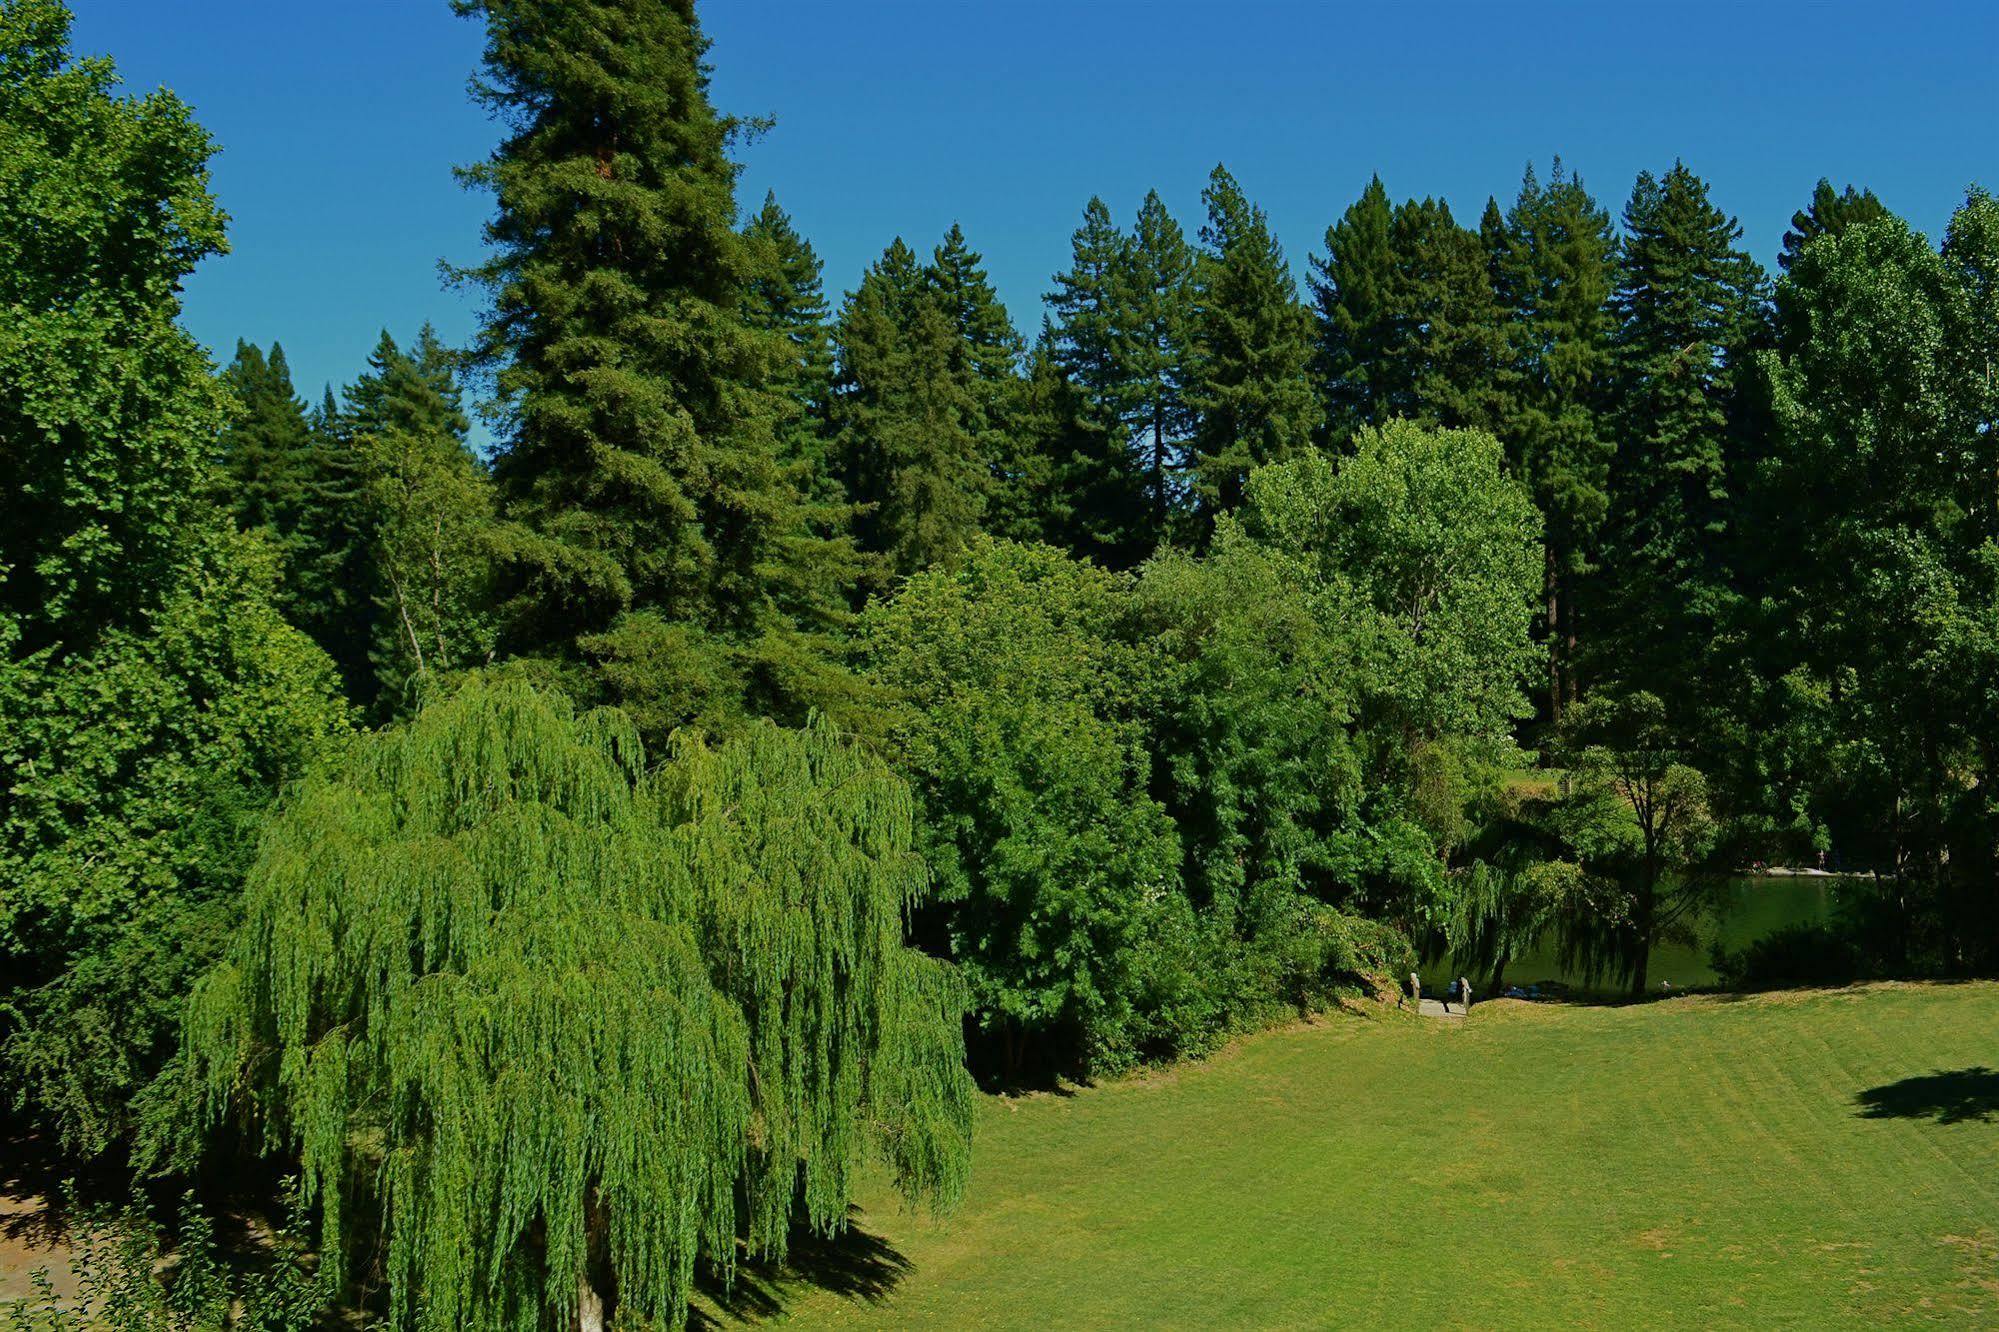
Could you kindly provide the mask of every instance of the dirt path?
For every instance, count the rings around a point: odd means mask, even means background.
[[[68,1266],[72,1252],[53,1231],[42,1198],[32,1194],[0,1193],[0,1305],[36,1294],[31,1273],[46,1268],[57,1295],[67,1298],[76,1296],[76,1281]]]

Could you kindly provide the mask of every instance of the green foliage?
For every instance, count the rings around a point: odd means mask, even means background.
[[[1753,720],[1746,756],[1729,775],[1733,798],[1795,841],[1817,834],[1848,862],[1877,866],[1895,877],[1897,912],[1887,925],[1893,966],[1958,970],[1995,955],[1990,879],[1999,842],[1986,787],[1994,757],[1989,684],[1995,597],[1991,484],[1995,461],[1991,274],[1999,264],[1999,205],[1975,193],[1954,217],[1941,253],[1894,217],[1827,232],[1802,248],[1778,289],[1779,350],[1766,358],[1775,425],[1755,500],[1766,530],[1748,571],[1767,611],[1757,659],[1764,688],[1743,711]]]
[[[208,140],[170,94],[120,98],[109,62],[68,58],[68,13],[56,4],[18,3],[0,8],[0,165],[10,205],[0,216],[0,297],[12,312],[0,334],[0,460],[12,482],[0,499],[0,976],[0,1031],[9,1100],[73,1153],[107,1150],[130,1124],[132,1098],[173,1049],[173,1014],[188,981],[218,947],[261,808],[346,725],[325,657],[276,614],[270,554],[207,507],[210,455],[226,403],[199,348],[176,326],[179,284],[196,261],[221,247],[221,216],[207,190]]]
[[[188,983],[220,947],[263,808],[321,755],[346,723],[326,658],[270,606],[271,570],[243,539],[193,531],[183,534],[185,564],[145,630],[116,630],[86,654],[49,650],[0,663],[0,714],[6,717],[7,788],[0,800],[0,946],[11,960],[7,1056],[15,1092],[80,1153],[102,1152],[129,1125],[130,1101],[172,1049],[176,1009]]]
[[[1432,844],[1367,785],[1362,744],[1353,727],[1358,664],[1334,614],[1298,564],[1243,538],[1234,518],[1223,518],[1206,557],[1170,552],[1147,564],[1140,585],[1141,629],[1161,658],[1150,695],[1154,782],[1181,836],[1183,886],[1199,917],[1204,935],[1196,1037],[1251,1024],[1280,1010],[1318,1007],[1343,988],[1396,971],[1407,949],[1406,940],[1375,933],[1351,912],[1383,881],[1431,878],[1435,863]]]
[[[1564,832],[1587,869],[1615,877],[1624,891],[1590,916],[1572,916],[1564,949],[1592,975],[1606,970],[1630,977],[1633,995],[1644,994],[1649,953],[1661,935],[1676,929],[1700,904],[1703,881],[1694,874],[1712,848],[1715,831],[1706,776],[1685,762],[1687,747],[1659,697],[1647,691],[1624,692],[1601,690],[1574,706],[1564,718],[1560,751],[1565,771]]]
[[[367,565],[370,543],[367,462],[328,393],[326,407],[310,414],[296,394],[282,349],[275,342],[267,355],[239,341],[235,359],[221,377],[235,400],[221,435],[215,479],[217,504],[245,531],[256,531],[279,555],[277,605],[288,621],[305,631],[334,660],[350,698],[365,706],[373,701],[377,685],[367,661],[374,612]]]
[[[13,0],[0,11],[0,192],[10,203],[0,222],[0,302],[9,312],[0,334],[0,467],[8,481],[0,539],[0,610],[9,651],[36,652],[57,642],[81,652],[101,633],[134,623],[181,562],[180,535],[202,510],[214,431],[224,398],[200,349],[176,324],[178,286],[201,259],[224,250],[224,218],[207,188],[211,141],[179,99],[162,90],[140,98],[117,97],[118,75],[108,60],[69,58],[69,12],[56,0]]]
[[[1551,719],[1580,689],[1574,665],[1576,630],[1574,581],[1588,570],[1598,532],[1609,512],[1611,461],[1617,447],[1608,414],[1615,381],[1614,320],[1609,301],[1614,288],[1616,245],[1609,215],[1557,158],[1545,188],[1529,166],[1517,198],[1501,224],[1481,223],[1498,297],[1509,318],[1510,352],[1503,411],[1496,430],[1545,519],[1547,550],[1544,594]]]
[[[307,783],[268,827],[247,890],[247,917],[226,960],[200,982],[189,1004],[187,1067],[212,1120],[233,1108],[261,1127],[268,1146],[298,1152],[306,1197],[317,1204],[326,1264],[345,1261],[353,1203],[379,1206],[393,1327],[531,1328],[603,1301],[603,1313],[679,1324],[697,1261],[730,1269],[738,1249],[782,1256],[791,1223],[825,1234],[844,1227],[854,1167],[867,1151],[885,1159],[909,1194],[948,1202],[964,1184],[970,1090],[960,1066],[959,993],[950,974],[901,946],[902,920],[925,886],[906,788],[823,725],[789,733],[764,723],[716,750],[683,740],[660,772],[648,776],[637,730],[616,711],[578,713],[516,680],[475,678],[403,727],[367,739],[340,769]]]
[[[1249,471],[1310,445],[1316,415],[1307,369],[1311,356],[1310,321],[1299,303],[1289,266],[1262,210],[1251,204],[1229,172],[1217,165],[1202,196],[1208,212],[1194,273],[1185,402],[1199,416],[1188,458],[1195,504],[1207,523],[1240,503]]]
[[[1382,429],[1364,431],[1339,463],[1313,453],[1254,476],[1243,526],[1253,538],[1302,562],[1314,580],[1338,598],[1369,660],[1368,702],[1388,725],[1417,737],[1463,736],[1499,741],[1527,711],[1521,687],[1532,662],[1532,597],[1538,574],[1539,518],[1523,486],[1506,474],[1500,445],[1484,431],[1430,430],[1401,421]]]
[[[1828,234],[1838,235],[1855,226],[1882,220],[1892,215],[1870,190],[1848,185],[1841,191],[1835,191],[1829,180],[1822,177],[1814,189],[1811,205],[1794,213],[1788,230],[1784,234],[1778,262],[1782,270],[1789,271],[1806,245],[1817,236]]]
[[[1615,444],[1604,415],[1613,378],[1613,315],[1609,303],[1615,284],[1616,245],[1609,215],[1557,158],[1545,188],[1530,167],[1498,240],[1501,248],[1494,257],[1501,297],[1512,319],[1514,387],[1512,411],[1502,428],[1513,460],[1548,520],[1550,539],[1567,560],[1578,561],[1608,510],[1608,476]]]
[[[1571,861],[1520,856],[1521,842],[1505,846],[1506,861],[1475,860],[1460,871],[1451,908],[1440,932],[1442,948],[1461,975],[1481,977],[1485,993],[1503,994],[1508,962],[1535,950],[1547,935],[1579,918],[1598,924],[1618,905],[1614,899],[1600,900],[1596,891],[1604,886]]]
[[[1458,226],[1445,202],[1409,200],[1391,209],[1378,176],[1326,235],[1327,257],[1312,259],[1318,328],[1316,369],[1326,410],[1325,438],[1342,442],[1360,428],[1404,417],[1432,424],[1494,428],[1501,416],[1508,349],[1506,323],[1489,273],[1486,250],[1478,234]]]
[[[850,688],[828,638],[844,619],[846,591],[857,571],[831,514],[811,499],[810,464],[786,453],[780,396],[793,348],[744,312],[750,286],[767,276],[767,247],[735,230],[735,166],[726,155],[735,122],[716,113],[708,99],[705,40],[688,0],[598,0],[555,8],[536,0],[454,0],[458,11],[485,21],[484,71],[474,92],[509,132],[492,156],[461,174],[495,196],[488,260],[461,274],[491,298],[473,358],[492,375],[501,446],[493,468],[510,525],[496,546],[503,570],[502,647],[546,661],[545,675],[584,699],[622,703],[655,738],[690,720],[725,731],[758,714],[800,719],[812,705],[841,706]]]
[[[1589,610],[1596,629],[1588,652],[1594,680],[1636,682],[1659,691],[1690,725],[1715,703],[1703,661],[1733,609],[1729,567],[1730,484],[1741,484],[1740,402],[1753,346],[1764,332],[1764,277],[1758,265],[1738,247],[1742,227],[1710,203],[1706,183],[1678,162],[1663,178],[1641,173],[1625,210],[1618,287],[1612,301],[1617,314],[1618,389],[1615,421],[1619,439],[1600,574],[1590,585]],[[1723,651],[1734,653],[1740,646],[1724,637]]]
[[[1023,1035],[1052,1036],[1069,1047],[1062,1055],[1098,1073],[1128,1063],[1145,1037],[1138,1008],[1152,951],[1171,949],[1173,931],[1185,928],[1175,876],[1179,851],[1166,813],[1146,793],[1149,769],[1138,706],[1146,656],[1129,637],[1130,581],[1045,548],[981,541],[958,568],[920,573],[892,601],[871,607],[862,624],[871,671],[903,703],[890,743],[918,792],[926,858],[936,868],[945,939],[968,979],[981,1021],[1002,1042],[1011,1074]]]
[[[1147,382],[1139,376],[1141,303],[1131,239],[1117,229],[1103,200],[1092,198],[1071,241],[1072,267],[1054,276],[1055,290],[1047,298],[1053,320],[1047,354],[1071,388],[1064,447],[1060,449],[1054,490],[1063,509],[1055,535],[1076,554],[1118,567],[1129,567],[1148,553],[1160,536],[1159,509],[1147,491],[1154,483],[1133,436],[1145,426]]]
[[[1148,496],[1154,512],[1154,537],[1173,536],[1174,516],[1185,499],[1183,473],[1188,465],[1197,413],[1189,398],[1194,354],[1195,253],[1156,191],[1149,191],[1138,212],[1127,253],[1127,280],[1131,309],[1126,347],[1133,393],[1134,420],[1145,451]]]
[[[1184,842],[1186,888],[1197,904],[1246,937],[1283,925],[1287,900],[1302,892],[1337,898],[1342,857],[1333,841],[1364,799],[1362,764],[1348,733],[1355,709],[1353,664],[1301,569],[1243,536],[1234,519],[1222,524],[1207,557],[1167,552],[1146,566],[1139,588],[1143,632],[1155,645],[1162,666],[1151,688],[1159,782]]]
[[[344,422],[363,471],[367,561],[376,603],[371,651],[378,711],[386,717],[413,711],[424,688],[493,658],[495,633],[492,614],[494,500],[489,475],[467,443],[468,421],[461,407],[450,355],[426,325],[409,353],[384,332],[363,377],[347,390]]]
[[[834,334],[839,366],[839,389],[834,408],[836,464],[847,493],[859,508],[854,529],[863,549],[880,555],[891,574],[904,574],[954,558],[983,526],[991,476],[981,437],[989,402],[967,371],[974,363],[963,338],[914,252],[897,238],[844,303]]]
[[[761,270],[746,284],[745,313],[752,327],[783,337],[791,353],[774,375],[782,415],[777,429],[785,458],[808,465],[813,494],[837,502],[827,459],[828,422],[833,386],[833,365],[828,306],[822,281],[823,265],[809,241],[800,234],[772,192],[744,229],[744,236],[761,250]]]
[[[271,1235],[271,1251],[249,1273],[232,1273],[215,1242],[213,1221],[191,1191],[181,1198],[170,1237],[155,1221],[149,1201],[140,1193],[124,1212],[95,1207],[80,1208],[69,1229],[68,1243],[74,1251],[68,1265],[79,1292],[74,1298],[60,1297],[45,1270],[33,1274],[38,1296],[0,1306],[11,1332],[207,1332],[309,1332],[333,1297],[323,1278],[330,1269],[319,1268],[301,1242],[310,1219],[293,1204],[285,1227]]]

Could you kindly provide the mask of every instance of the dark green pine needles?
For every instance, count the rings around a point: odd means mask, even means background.
[[[736,124],[709,104],[703,37],[689,0],[593,0],[557,6],[530,0],[456,0],[458,10],[484,18],[488,37],[477,94],[510,131],[491,157],[462,174],[495,195],[488,260],[463,275],[489,292],[490,306],[474,350],[497,390],[501,444],[493,469],[509,524],[501,544],[503,652],[534,657],[576,697],[626,706],[650,737],[691,721],[725,733],[757,714],[801,721],[812,706],[837,706],[849,687],[827,637],[846,614],[845,591],[855,575],[846,541],[822,530],[809,476],[779,434],[788,421],[781,399],[793,353],[781,334],[747,317],[748,289],[767,274],[768,248],[736,229],[735,167],[726,154]]]
[[[1280,460],[1310,445],[1317,410],[1306,371],[1311,357],[1310,320],[1299,303],[1289,266],[1263,211],[1249,202],[1229,172],[1217,165],[1203,194],[1209,217],[1200,234],[1202,248],[1195,269],[1190,372],[1184,396],[1200,416],[1189,450],[1195,503],[1205,523],[1239,505],[1250,470]]]
[[[298,1152],[331,1263],[354,1242],[343,1207],[352,1192],[380,1192],[392,1326],[438,1330],[538,1328],[549,1311],[569,1325],[582,1305],[678,1325],[698,1263],[729,1271],[739,1253],[782,1256],[792,1225],[830,1234],[845,1226],[856,1166],[870,1154],[886,1163],[908,1196],[947,1204],[963,1189],[968,1163],[972,1087],[962,1065],[963,987],[949,969],[902,946],[903,917],[927,889],[906,785],[820,723],[792,732],[761,722],[719,749],[684,743],[652,774],[631,721],[610,709],[581,713],[511,677],[477,678],[403,727],[369,736],[339,770],[307,784],[269,828],[246,892],[245,928],[191,1001],[187,1052],[213,1118],[237,1100],[275,1143]]]

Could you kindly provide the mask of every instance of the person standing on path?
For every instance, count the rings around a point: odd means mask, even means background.
[[[1463,1013],[1468,1016],[1472,1001],[1472,992],[1467,978],[1460,977],[1458,981],[1458,987]]]
[[[1409,975],[1409,990],[1412,1004],[1420,1011],[1421,995],[1420,979],[1417,972],[1413,971]]]

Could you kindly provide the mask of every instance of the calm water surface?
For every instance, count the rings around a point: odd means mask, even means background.
[[[1735,950],[1787,926],[1824,921],[1834,915],[1840,904],[1875,890],[1873,880],[1830,876],[1789,876],[1757,875],[1728,880],[1712,909],[1693,922],[1696,943],[1666,942],[1654,949],[1648,962],[1648,989],[1657,989],[1663,980],[1677,988],[1713,985],[1718,980],[1708,962],[1710,944],[1716,940]],[[1507,985],[1552,981],[1603,992],[1622,993],[1626,987],[1603,979],[1587,987],[1580,976],[1565,972],[1558,964],[1552,934],[1542,948],[1511,961],[1506,969]],[[1445,960],[1422,968],[1425,993],[1440,993],[1454,973]]]

